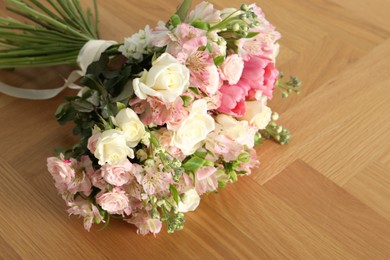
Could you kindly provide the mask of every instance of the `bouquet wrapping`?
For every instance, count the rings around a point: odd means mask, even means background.
[[[56,188],[66,203],[69,214],[81,216],[84,220],[84,226],[88,231],[94,223],[107,225],[111,218],[118,218],[135,225],[140,234],[159,233],[164,222],[168,232],[183,229],[184,213],[195,210],[199,204],[201,195],[214,192],[232,182],[237,182],[238,176],[247,175],[259,164],[254,147],[270,137],[285,145],[291,137],[288,130],[277,124],[278,115],[267,104],[276,88],[282,89],[283,97],[294,91],[298,92],[299,83],[295,77],[284,83],[275,63],[279,50],[279,34],[256,4],[218,10],[209,2],[202,2],[188,13],[190,1],[184,1],[176,13],[166,22],[160,22],[155,26],[147,26],[128,38],[121,44],[111,41],[96,40],[98,33],[89,30],[90,36],[79,41],[78,63],[81,69],[77,74],[82,76],[78,82],[68,80],[67,85],[77,86],[79,90],[77,96],[69,97],[57,108],[56,116],[61,125],[72,120],[75,124],[73,133],[80,136],[80,141],[69,149],[57,149],[58,156],[47,158],[48,169],[54,179]],[[64,39],[71,39],[68,32],[62,31]],[[17,56],[16,65],[25,66]],[[48,56],[37,57],[44,62]]]

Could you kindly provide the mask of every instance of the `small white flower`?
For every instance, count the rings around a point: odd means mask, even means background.
[[[178,211],[184,213],[190,211],[194,211],[198,206],[200,202],[200,197],[199,195],[194,188],[193,188],[184,193],[181,197],[181,199],[178,204]]]
[[[149,25],[147,25],[144,30],[140,29],[138,33],[136,33],[130,37],[126,38],[125,37],[124,43],[125,44],[119,47],[119,51],[125,56],[129,58],[131,58],[142,61],[143,55],[144,54],[149,54],[153,52],[153,50],[151,42],[151,33]]]

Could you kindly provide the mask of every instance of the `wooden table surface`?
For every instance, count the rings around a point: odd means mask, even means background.
[[[271,259],[390,259],[390,4],[390,0],[272,0],[257,0],[269,19],[283,35],[278,67],[287,74],[297,74],[303,83],[303,94],[286,100],[276,97],[271,103],[272,108],[281,113],[281,121],[294,135],[290,145],[282,147],[270,141],[257,149],[262,164],[251,176],[241,178],[238,183],[229,186],[219,193],[205,196],[196,212],[187,214],[185,229],[170,235],[163,231],[157,237],[137,235],[134,228],[125,222],[114,220],[105,231],[95,227],[89,233],[83,229],[81,219],[66,214],[64,202],[57,194],[51,177],[46,170],[46,157],[52,156],[54,147],[71,145],[74,141],[71,132],[71,125],[64,127],[58,125],[53,115],[57,105],[63,101],[63,96],[76,94],[70,90],[49,101],[27,101],[0,95],[0,259],[131,259]],[[181,0],[157,1],[114,0],[106,1],[101,0],[99,4],[103,23],[101,27],[103,38],[120,40],[148,24],[153,25],[160,19],[167,20]],[[44,88],[57,87],[72,68],[58,67],[46,69],[0,71],[0,81],[28,88]],[[240,0],[214,0],[218,8],[240,6]],[[5,3],[0,0],[0,15],[5,16]]]

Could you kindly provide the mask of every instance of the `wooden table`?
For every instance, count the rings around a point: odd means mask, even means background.
[[[216,258],[237,259],[267,259],[271,258],[292,259],[390,259],[390,7],[389,0],[339,0],[273,0],[257,0],[269,19],[283,35],[281,52],[277,64],[284,73],[298,75],[303,82],[303,94],[283,100],[277,96],[270,105],[281,114],[281,121],[294,135],[290,146],[281,146],[269,141],[257,149],[262,164],[251,176],[241,178],[237,184],[229,186],[216,195],[212,194],[203,197],[201,205],[196,212],[188,214],[184,230],[170,235],[163,231],[157,237],[136,235],[134,228],[122,221],[113,221],[107,229],[100,231],[95,227],[89,233],[83,230],[81,218],[67,216],[64,203],[57,194],[51,178],[46,169],[46,157],[52,156],[54,147],[71,145],[75,141],[71,134],[71,126],[60,127],[52,114],[65,95],[74,95],[71,89],[48,101],[27,101],[0,95],[0,259],[149,259],[212,259]],[[154,25],[159,19],[168,20],[180,0],[160,1],[109,0],[99,2],[103,22],[101,28],[103,38],[121,41],[122,37],[131,35],[146,24]],[[57,87],[72,68],[57,67],[46,69],[0,71],[0,81],[28,88],[44,88]],[[237,7],[242,3],[238,0],[225,1],[214,0],[217,7]],[[5,16],[5,3],[0,1],[0,15]]]

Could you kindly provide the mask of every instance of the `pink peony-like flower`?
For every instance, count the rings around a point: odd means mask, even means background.
[[[66,197],[69,197],[67,193],[74,194],[81,191],[84,195],[88,196],[91,192],[92,185],[89,179],[89,174],[93,171],[92,167],[92,163],[88,157],[89,156],[83,156],[80,162],[72,158],[66,161],[61,153],[60,158],[55,157],[51,157],[47,159],[47,165],[48,169],[52,176],[55,181],[55,185],[59,193]]]
[[[76,174],[74,168],[72,166],[78,164],[76,160],[72,158],[69,160],[65,160],[63,155],[61,154],[60,158],[55,157],[51,157],[47,159],[47,166],[48,170],[51,174],[55,182],[55,185],[59,193],[62,193],[68,190],[68,186],[70,186],[73,182]]]
[[[220,75],[223,80],[227,80],[230,85],[236,84],[240,79],[241,77],[244,66],[244,62],[237,54],[233,54],[228,56],[227,57],[220,67],[219,66]]]
[[[244,67],[241,80],[236,84],[247,88],[248,85],[250,88],[245,99],[250,100],[258,100],[262,95],[272,99],[272,96],[279,73],[274,64],[271,60],[257,56],[250,56],[249,60],[244,62]]]
[[[129,215],[131,214],[131,209],[129,205],[129,199],[125,192],[121,189],[118,187],[113,188],[110,192],[98,194],[96,198],[96,202],[105,210],[110,214]]]
[[[123,162],[117,165],[113,165],[105,164],[105,165],[101,167],[101,173],[104,180],[110,184],[117,186],[121,186],[129,182],[133,176],[131,174],[132,169],[132,165],[128,160],[124,160]]]

